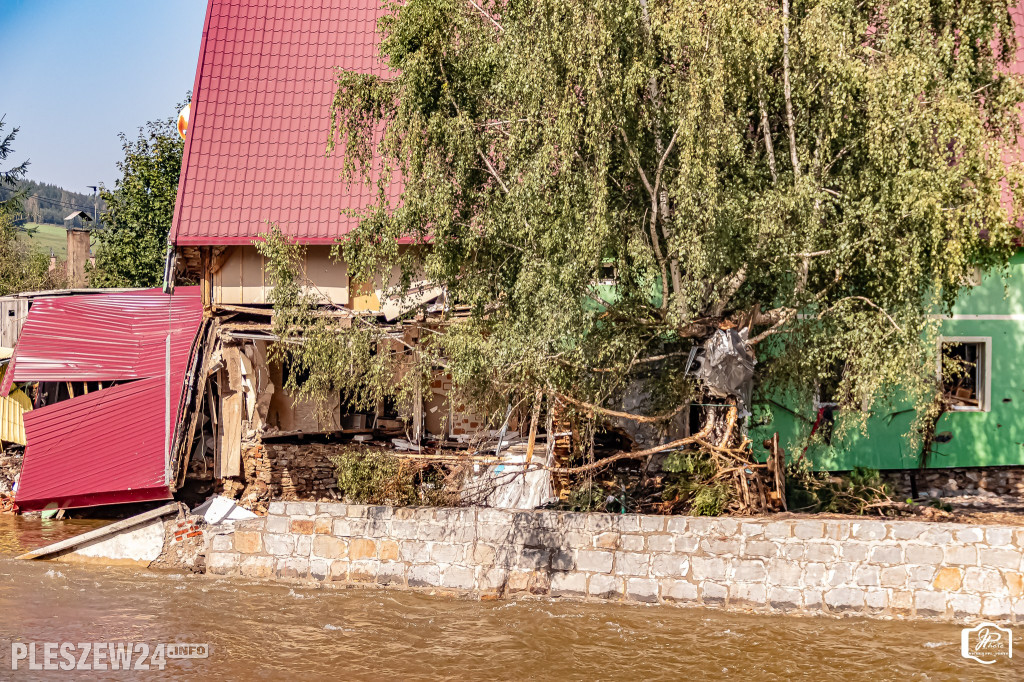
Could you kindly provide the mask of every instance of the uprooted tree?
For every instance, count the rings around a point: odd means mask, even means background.
[[[972,270],[1004,265],[1019,234],[1006,209],[1023,198],[1020,165],[1006,163],[1005,150],[1016,146],[1022,85],[1006,68],[1016,52],[1009,0],[913,3],[866,0],[540,0],[528,3],[474,0],[404,0],[386,3],[380,54],[392,70],[387,77],[340,71],[332,110],[334,153],[343,154],[349,180],[373,183],[378,196],[340,248],[353,277],[364,281],[398,263],[406,283],[422,277],[445,287],[449,301],[471,306],[472,316],[426,338],[421,357],[441,359],[462,392],[500,415],[507,402],[541,395],[579,414],[662,424],[692,404],[727,403],[687,371],[691,350],[721,329],[744,329],[757,360],[756,385],[809,398],[817,380],[842,361],[838,400],[852,412],[883,398],[897,385],[924,395],[934,384],[933,313],[947,311]],[[734,410],[706,408],[701,429],[658,448],[693,444],[709,455],[742,462],[748,448]],[[643,381],[648,399],[626,416],[620,397],[634,382]],[[401,177],[400,201],[390,197],[391,180]]]

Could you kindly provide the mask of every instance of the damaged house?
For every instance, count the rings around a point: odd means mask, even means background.
[[[326,409],[297,399],[285,388],[290,368],[267,358],[273,337],[267,261],[253,244],[275,224],[285,236],[304,246],[303,279],[341,319],[369,316],[392,325],[393,352],[415,344],[421,323],[442,306],[443,291],[425,283],[411,296],[400,299],[388,295],[393,281],[356,282],[349,277],[345,263],[332,258],[330,247],[356,224],[345,212],[362,208],[372,199],[373,188],[341,182],[341,155],[325,156],[335,66],[378,73],[376,21],[382,10],[376,2],[316,3],[301,9],[250,1],[211,0],[207,10],[172,230],[175,279],[199,282],[202,309],[211,326],[199,343],[195,383],[188,386],[182,436],[174,457],[188,460],[197,493],[223,492],[250,508],[262,508],[270,498],[330,498],[337,486],[331,458],[341,444],[375,442],[419,458],[421,442],[464,444],[475,435],[494,436],[506,451],[525,453],[516,413],[510,413],[502,433],[486,431],[484,420],[447,401],[450,380],[439,370],[427,395],[418,395],[410,407],[383,402],[375,410],[353,411],[337,397]],[[398,321],[413,309],[420,309],[419,320]]]

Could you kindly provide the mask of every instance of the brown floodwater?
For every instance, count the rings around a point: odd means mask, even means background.
[[[749,615],[697,609],[536,601],[479,601],[450,599],[403,591],[319,589],[126,568],[43,561],[14,561],[13,554],[95,527],[96,522],[35,520],[0,516],[0,679],[251,679],[430,679],[489,680],[550,679],[581,680],[688,679],[743,680],[1024,680],[1024,655],[986,667],[960,657],[960,626],[929,623]],[[17,672],[11,672],[11,642],[64,642],[181,642],[209,644],[209,658],[168,660],[163,671],[52,672],[30,671],[23,660]]]

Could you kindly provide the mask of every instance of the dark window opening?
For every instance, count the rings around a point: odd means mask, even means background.
[[[941,377],[944,396],[948,403],[955,409],[983,409],[985,344],[981,342],[942,342]]]

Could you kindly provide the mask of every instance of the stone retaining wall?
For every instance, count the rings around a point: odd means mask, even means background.
[[[1024,467],[1016,466],[999,467],[953,468],[897,470],[882,472],[883,478],[890,482],[902,496],[908,496],[912,493],[911,476],[916,477],[916,487],[919,494],[926,497],[950,497],[979,495],[1024,497]]]
[[[511,511],[490,509],[392,508],[332,503],[272,502],[267,517],[245,521],[211,539],[206,571],[217,575],[436,589],[492,597],[527,595],[797,612],[952,620],[979,617],[1003,621],[1024,620],[1023,527],[927,523],[914,521],[680,517]]]

